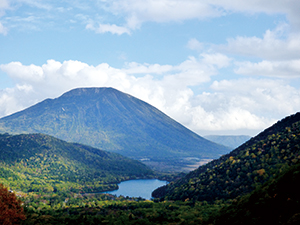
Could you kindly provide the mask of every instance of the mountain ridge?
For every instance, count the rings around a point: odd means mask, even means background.
[[[69,91],[54,99],[47,99],[21,111],[0,119],[0,131],[12,133],[44,133],[71,142],[83,143],[98,148],[114,152],[136,159],[147,159],[146,163],[150,164],[153,162],[175,165],[189,157],[197,157],[201,159],[216,158],[230,150],[227,147],[214,143],[203,138],[177,122],[151,105],[132,96],[124,93],[112,88],[78,88]],[[176,160],[177,163],[172,162]]]
[[[103,191],[117,188],[117,183],[123,180],[132,179],[139,177],[151,177],[154,173],[146,166],[140,162],[132,159],[127,158],[116,153],[107,152],[88,146],[80,144],[67,142],[45,134],[22,134],[18,135],[0,134],[0,182],[16,190],[27,192],[39,192],[43,191],[51,193],[56,189],[61,190],[69,189],[69,191]]]
[[[300,137],[300,113],[296,113],[281,120],[229,153],[189,173],[184,177],[167,185],[157,189],[153,193],[154,197],[171,200],[178,200],[193,199],[193,201],[214,201],[217,199],[232,199],[250,192],[258,185],[260,185],[272,178],[281,171],[290,166],[300,162],[300,147],[299,143]]]

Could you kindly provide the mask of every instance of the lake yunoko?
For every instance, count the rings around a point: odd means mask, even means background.
[[[121,196],[127,197],[125,196],[132,197],[142,197],[142,198],[150,200],[151,198],[151,193],[157,188],[167,184],[169,182],[156,179],[140,179],[138,180],[130,180],[122,182],[119,185],[118,183],[119,189],[117,190],[105,192],[103,193],[106,193],[118,196],[123,195]]]

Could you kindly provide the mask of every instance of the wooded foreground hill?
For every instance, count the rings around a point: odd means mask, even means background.
[[[221,209],[218,214],[213,220],[215,225],[237,225],[241,224],[245,225],[262,224],[273,224],[271,225],[279,224],[296,225],[300,224],[300,170],[300,163],[297,164],[288,168],[273,179],[268,180],[264,185],[258,187],[251,193],[241,197],[239,200],[233,202],[232,204]]]
[[[4,150],[0,155],[2,161],[0,169],[1,182],[6,182],[5,186],[10,186],[14,191],[20,188],[25,191],[16,194],[22,193],[27,220],[21,221],[21,225],[42,224],[150,224],[181,224],[224,225],[228,224],[245,225],[263,224],[282,225],[298,225],[300,221],[300,196],[299,192],[300,158],[299,149],[300,139],[300,112],[284,119],[261,133],[227,155],[206,165],[202,166],[182,179],[172,182],[165,188],[157,190],[165,191],[162,197],[153,201],[145,201],[140,198],[118,197],[106,194],[82,194],[82,192],[98,191],[115,187],[108,182],[141,176],[141,171],[144,177],[151,177],[152,172],[146,167],[138,162],[127,159],[123,160],[122,156],[105,152],[86,146],[68,143],[46,135],[37,134],[23,135],[12,135],[6,134],[0,135],[0,149]],[[169,186],[179,185],[167,193]],[[93,165],[94,158],[97,165]]]
[[[189,173],[183,178],[157,189],[153,192],[153,196],[167,200],[178,200],[207,201],[213,202],[218,199],[232,199],[251,192],[259,185],[274,177],[279,173],[288,167],[300,162],[300,112],[278,122],[255,137],[245,143],[228,154],[203,166]]]
[[[300,196],[299,192],[300,186],[300,165],[299,163],[291,167],[261,186],[256,188],[253,192],[237,199],[228,200],[227,202],[222,201],[218,201],[213,204],[209,204],[206,202],[178,201],[166,201],[160,202],[129,200],[124,199],[104,201],[108,196],[93,195],[91,199],[83,198],[70,199],[65,208],[53,209],[44,209],[38,210],[31,207],[27,211],[27,220],[22,222],[23,225],[40,224],[80,224],[84,225],[99,224],[108,224],[112,225],[119,224],[133,225],[137,224],[150,225],[156,224],[163,225],[175,224],[182,225],[186,224],[209,225],[261,225],[265,224],[280,225],[298,225],[300,222]]]
[[[13,190],[24,192],[57,193],[69,191],[77,192],[98,192],[108,190],[117,189],[117,183],[123,180],[138,178],[150,177],[154,173],[146,166],[138,161],[130,159],[115,153],[106,152],[86,145],[70,143],[61,140],[44,134],[26,134],[18,135],[0,134],[0,182]]]

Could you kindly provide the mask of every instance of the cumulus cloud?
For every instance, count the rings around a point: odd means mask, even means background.
[[[223,100],[225,105],[229,105],[242,108],[248,111],[253,111],[257,115],[261,117],[266,117],[270,116],[276,118],[276,115],[288,115],[290,112],[295,111],[293,112],[299,111],[300,103],[300,97],[299,99],[300,90],[288,85],[287,81],[283,80],[243,78],[244,79],[232,80],[214,81],[211,87],[215,93],[220,93],[222,97],[223,95],[230,96],[230,101],[226,100],[227,101]]]
[[[192,129],[197,130],[205,128],[208,130],[225,130],[246,129],[261,130],[276,122],[276,118],[282,118],[286,115],[299,111],[300,105],[300,97],[299,99],[300,90],[290,86],[282,80],[258,79],[244,79],[215,81],[211,84],[211,92],[204,92],[198,95],[196,95],[192,105],[191,104],[186,112],[194,116],[187,116],[191,119],[190,123]]]
[[[289,26],[286,24],[281,24],[273,30],[267,30],[262,38],[254,37],[243,37],[239,36],[235,38],[231,38],[227,40],[227,44],[221,45],[212,45],[211,48],[226,54],[230,53],[249,58],[249,60],[242,61],[236,58],[234,62],[235,68],[234,72],[237,74],[254,76],[265,76],[283,78],[298,78],[300,75],[300,33],[289,33]]]
[[[221,69],[231,64],[231,59],[221,54],[207,54],[201,54],[199,58],[191,57],[177,65],[141,64],[133,62],[120,69],[112,67],[105,63],[94,66],[78,61],[68,61],[60,62],[53,60],[48,60],[43,66],[26,65],[16,62],[1,65],[0,69],[14,79],[15,87],[8,89],[0,90],[0,116],[4,116],[29,106],[46,98],[54,98],[73,88],[82,87],[113,87],[130,94],[151,104],[181,123],[199,133],[206,131],[232,131],[238,129],[261,130],[272,124],[276,120],[299,110],[300,102],[300,90],[290,86],[281,80],[257,79],[245,79],[215,81],[211,78]],[[201,84],[211,82],[210,89],[201,92]]]
[[[234,70],[237,74],[250,75],[260,75],[273,77],[288,78],[295,78],[300,77],[300,59],[296,60],[284,61],[268,61],[264,60],[260,62],[256,63],[250,62],[245,62],[237,63],[238,68]]]
[[[41,67],[33,65],[25,66],[23,65],[19,62],[12,62],[6,65],[1,65],[0,68],[3,71],[10,74],[11,76],[11,78],[23,81],[28,81],[33,82],[41,80],[43,75],[43,71]],[[22,71],[21,73],[19,72]]]
[[[289,27],[287,24],[281,24],[273,30],[267,30],[263,36],[263,38],[253,37],[243,37],[239,36],[235,38],[231,38],[227,40],[227,44],[223,45],[215,46],[216,49],[223,51],[240,54],[240,55],[251,56],[272,60],[285,59],[285,60],[292,59],[298,59],[300,50],[300,33],[288,33]]]

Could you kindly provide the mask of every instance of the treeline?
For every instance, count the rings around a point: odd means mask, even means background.
[[[177,200],[208,201],[212,202],[218,199],[232,199],[250,192],[263,183],[277,175],[282,171],[290,166],[294,165],[300,161],[300,122],[297,121],[290,124],[292,118],[288,118],[282,121],[285,127],[279,122],[275,125],[230,153],[201,167],[185,176],[185,177],[158,189],[153,192],[153,197],[159,197],[166,200]],[[297,113],[297,120],[299,116]],[[294,120],[296,116],[293,116]]]
[[[111,195],[90,193],[107,188],[113,188],[114,182],[141,176],[148,177],[155,176],[145,165],[141,167],[134,161],[131,168],[126,167],[131,165],[129,159],[122,160],[121,156],[108,154],[89,147],[71,144],[60,141],[56,144],[57,139],[48,136],[40,135],[22,136],[0,135],[0,183],[4,183],[10,189],[21,198],[26,215],[26,220],[21,221],[21,224],[165,224],[201,224],[205,225],[234,224],[282,224],[287,225],[300,223],[300,150],[300,113],[281,121],[227,155],[203,166],[181,178],[179,173],[176,181],[171,181],[169,185],[158,189],[154,192],[154,196],[159,196],[153,201],[146,201],[140,198],[118,197]],[[112,160],[112,166],[100,168],[108,160]],[[96,166],[91,162],[94,158],[98,162]],[[177,176],[164,175],[171,179]],[[27,136],[31,141],[25,141]],[[10,153],[5,156],[6,152],[14,152]]]
[[[143,225],[152,224],[201,224],[210,220],[224,204],[212,205],[206,203],[176,202],[161,202],[145,201],[141,199],[131,199],[124,197],[115,198],[110,200],[105,200],[102,198],[111,198],[110,196],[102,195],[96,195],[92,196],[86,196],[66,201],[62,204],[66,204],[58,208],[52,207],[47,209],[43,204],[31,206],[25,209],[27,217],[27,219],[21,223],[25,225],[38,224],[84,224],[88,225],[97,224],[139,224]]]
[[[218,200],[213,203],[209,203],[205,201],[161,201],[146,201],[140,198],[118,197],[106,194],[94,194],[84,195],[73,193],[65,193],[65,196],[59,195],[31,195],[24,198],[24,206],[27,219],[20,222],[25,225],[38,224],[103,224],[183,224],[214,225],[239,224],[248,225],[261,224],[284,225],[299,224],[300,220],[300,162],[279,174],[279,176],[274,177],[263,185],[257,187],[253,192],[238,198],[227,200]]]
[[[259,224],[296,224],[300,224],[300,181],[300,164],[298,164],[289,168],[278,176],[276,179],[271,179],[263,185],[258,187],[250,194],[243,196],[232,204],[222,208],[215,220],[215,225],[235,225],[242,224],[246,225]]]
[[[154,174],[149,168],[137,161],[129,159],[117,154],[105,152],[91,147],[78,144],[74,144],[65,142],[47,135],[38,134],[14,135],[4,134],[0,136],[0,182],[11,189],[25,193],[31,192],[50,193],[56,193],[68,191],[75,192],[99,192],[117,189],[117,183],[126,180],[140,178],[154,178]]]

